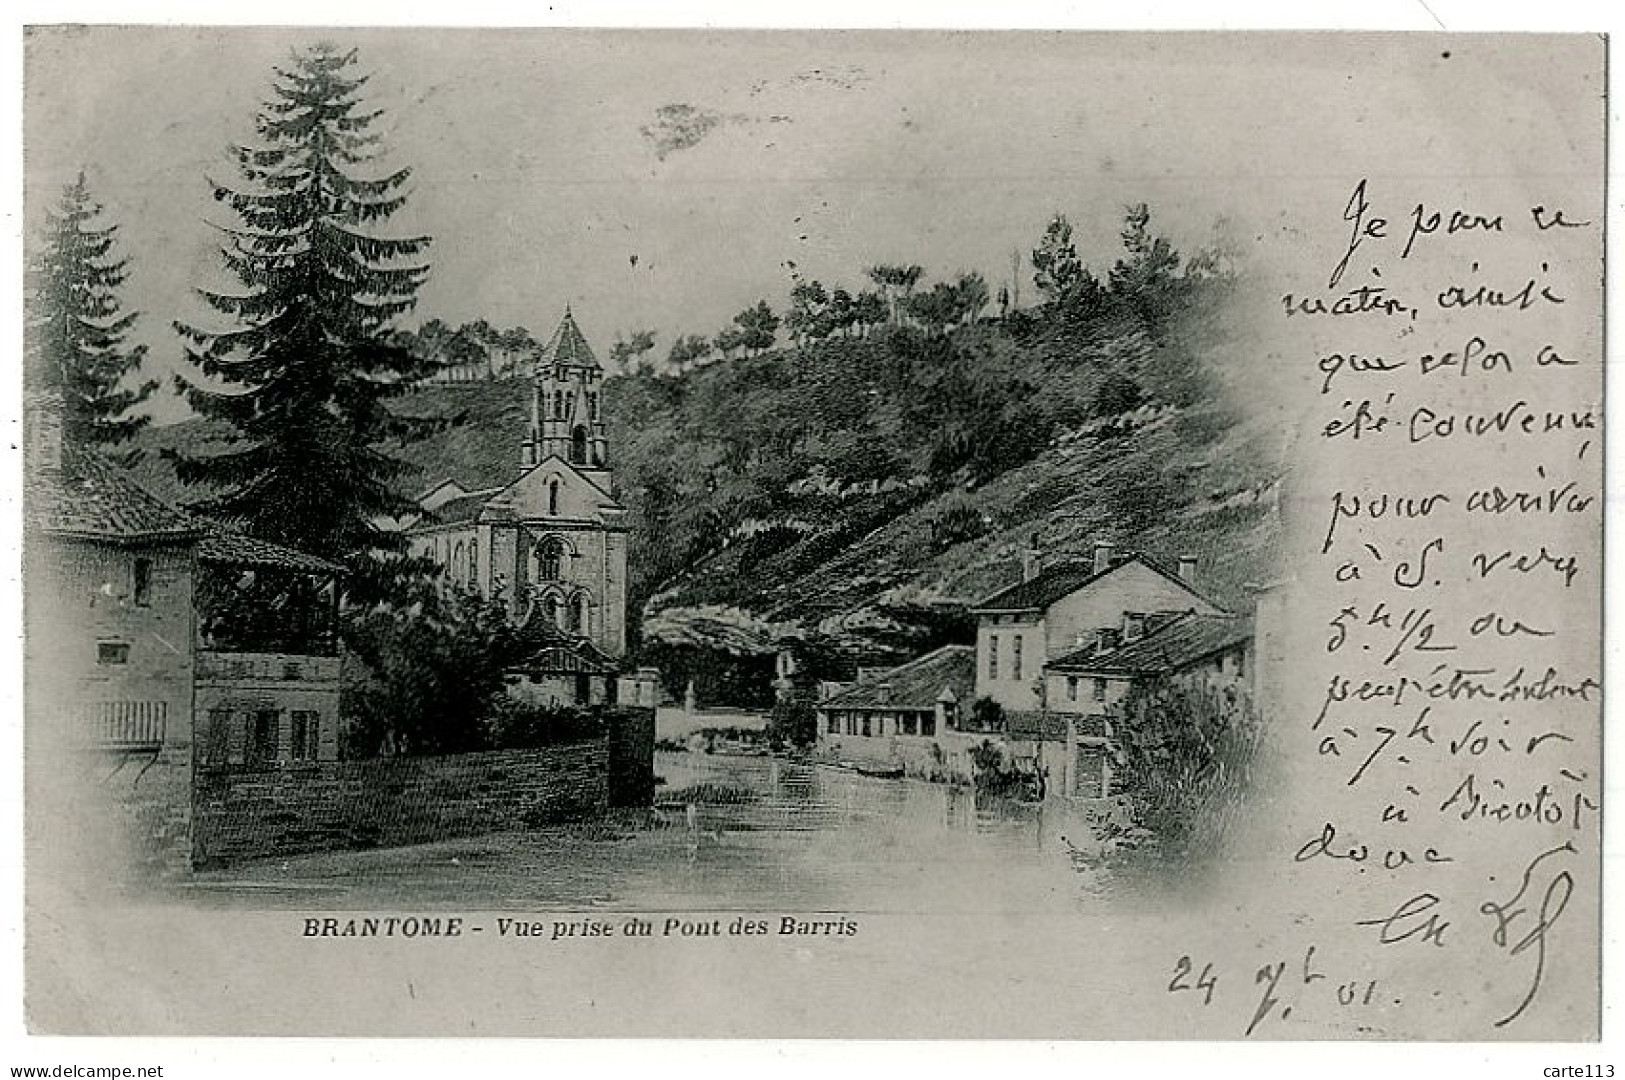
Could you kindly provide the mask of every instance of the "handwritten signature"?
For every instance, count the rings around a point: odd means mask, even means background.
[[[1565,910],[1574,890],[1574,879],[1566,869],[1552,871],[1547,860],[1564,855],[1577,855],[1577,849],[1569,840],[1534,857],[1523,870],[1517,892],[1505,902],[1485,901],[1479,911],[1495,921],[1492,938],[1497,947],[1508,950],[1509,957],[1533,951],[1534,964],[1528,989],[1515,1009],[1494,1024],[1504,1028],[1524,1013],[1536,997],[1546,973],[1547,959],[1547,936]],[[1536,893],[1540,896],[1537,911],[1531,914],[1524,898]],[[1544,888],[1536,888],[1536,882],[1543,878]]]

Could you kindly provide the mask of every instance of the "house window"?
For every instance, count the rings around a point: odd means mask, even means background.
[[[1234,656],[1235,668],[1234,674],[1237,678],[1241,678],[1245,677],[1246,661],[1246,649],[1243,648],[1236,651]]]
[[[277,757],[279,730],[279,714],[276,709],[255,711],[250,719],[247,761],[252,765],[268,765],[274,763]]]
[[[827,722],[827,733],[831,735],[838,735],[840,726],[839,714],[832,712],[828,715]]]
[[[990,681],[997,680],[999,676],[998,659],[998,636],[990,634],[988,640],[988,677]]]
[[[871,736],[871,723],[872,719],[870,713],[864,713],[861,719],[861,735],[865,737]]]
[[[222,767],[228,764],[230,737],[230,728],[233,714],[230,709],[216,708],[208,711],[203,754],[203,763],[208,766]]]
[[[1078,678],[1075,676],[1068,676],[1066,680],[1066,696],[1068,701],[1072,702],[1076,702],[1078,698]]]
[[[1022,677],[1023,645],[1024,637],[1020,633],[1013,636],[1012,678],[1019,681]]]
[[[134,602],[137,606],[144,607],[151,606],[152,560],[147,558],[136,558],[133,563],[132,579],[132,590]]]
[[[97,663],[103,665],[122,665],[128,663],[130,647],[127,643],[102,642],[97,644]]]
[[[850,736],[856,734],[856,715],[853,713],[847,713],[845,717],[845,722],[846,734]]]
[[[569,629],[572,633],[584,635],[588,633],[588,602],[585,594],[578,594],[571,602],[569,608]]]
[[[1095,678],[1093,681],[1093,700],[1097,702],[1104,702],[1106,698],[1107,680],[1103,678]]]
[[[918,724],[916,716],[911,713],[901,715],[899,734],[911,736],[918,734]]]
[[[933,737],[936,732],[936,717],[934,713],[924,713],[920,719],[920,735],[924,737]],[[945,710],[945,715],[951,718],[952,705],[946,705]]]
[[[296,710],[291,713],[291,725],[290,758],[295,761],[315,761],[318,757],[319,733],[319,712],[307,710]]]

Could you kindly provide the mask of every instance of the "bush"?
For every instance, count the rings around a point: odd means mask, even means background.
[[[1132,411],[1144,404],[1146,397],[1139,383],[1126,376],[1114,373],[1105,377],[1097,387],[1092,397],[1091,410],[1095,417],[1102,418],[1115,416]]]
[[[603,737],[607,730],[608,713],[601,709],[539,704],[515,699],[503,693],[492,700],[486,719],[486,747],[496,750],[517,749],[535,749],[584,741]]]
[[[979,504],[962,491],[951,493],[928,523],[933,544],[944,547],[976,539],[989,532],[989,525]]]
[[[440,593],[431,591],[410,608],[383,607],[357,611],[347,618],[343,631],[346,646],[357,663],[349,670],[341,701],[348,757],[368,757],[383,754],[451,754],[487,749],[486,717],[495,698],[502,693],[504,669],[525,653],[527,642],[511,624],[503,604],[454,587]]]
[[[775,749],[811,747],[817,740],[817,718],[815,708],[809,702],[792,700],[776,704],[770,715],[766,732],[768,742]]]
[[[1199,851],[1216,852],[1239,819],[1263,741],[1261,724],[1249,694],[1239,686],[1192,685],[1172,678],[1136,685],[1123,701],[1116,751],[1118,771],[1134,823],[1152,833],[1164,854],[1181,856]]]
[[[988,739],[970,750],[973,784],[978,795],[1017,799],[1028,798],[1040,789],[1039,779],[1033,774],[1023,771],[1007,760],[1002,748]]]

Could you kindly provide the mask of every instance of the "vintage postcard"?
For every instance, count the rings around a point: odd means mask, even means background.
[[[27,1021],[36,1034],[1566,1041],[1601,1036],[1604,39],[1594,35],[32,27],[25,42],[25,448]]]

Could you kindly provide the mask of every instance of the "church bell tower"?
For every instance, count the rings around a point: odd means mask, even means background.
[[[602,413],[602,388],[604,372],[567,307],[558,328],[535,362],[529,424],[522,448],[522,467],[529,470],[554,455],[564,460],[608,493],[610,487],[607,441]]]

